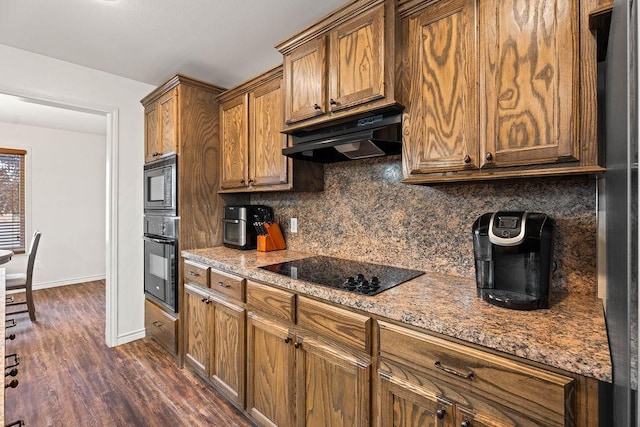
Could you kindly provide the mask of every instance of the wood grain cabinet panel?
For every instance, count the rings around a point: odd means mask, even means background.
[[[250,308],[284,320],[293,323],[295,320],[295,307],[296,295],[291,292],[248,280],[247,283],[247,306]]]
[[[489,353],[381,321],[379,325],[380,337],[380,352],[379,375],[392,379],[397,383],[408,382],[407,388],[418,387],[437,397],[454,403],[462,411],[460,417],[474,418],[485,425],[552,426],[575,426],[575,383],[572,378],[526,365]]]
[[[409,86],[407,98],[407,108],[403,118],[403,127],[407,130],[403,142],[405,175],[410,176],[442,171],[462,170],[479,168],[478,156],[477,97],[476,83],[478,71],[475,21],[476,17],[475,0],[455,0],[436,3],[408,20],[408,64]]]
[[[282,67],[277,67],[220,95],[219,99],[222,104],[221,113],[221,172],[220,193],[260,192],[290,190],[313,191],[322,191],[324,183],[324,170],[321,165],[288,158],[282,154],[282,149],[287,147],[288,137],[281,132],[283,120],[283,108]]]
[[[535,0],[493,0],[482,4],[480,11],[480,26],[483,30],[480,37],[481,79],[481,151],[482,167],[497,167],[576,161],[579,157],[577,136],[578,100],[578,6],[575,0],[555,2]]]
[[[297,338],[296,342],[299,346],[296,355],[297,379],[297,415],[298,425],[323,427],[328,426],[370,426],[370,409],[371,357],[347,351],[335,345],[311,338]]]
[[[292,132],[310,126],[355,114],[365,113],[374,110],[394,106],[398,108],[395,92],[395,77],[396,8],[393,0],[354,0],[344,5],[326,18],[280,44],[277,48],[283,55],[284,78],[285,122],[284,132]]]
[[[185,260],[183,265],[184,271],[184,278],[185,282],[191,283],[205,287],[209,287],[209,267],[189,260]]]
[[[204,377],[208,377],[210,370],[210,357],[212,345],[210,332],[212,319],[212,314],[207,294],[195,287],[186,284],[184,293],[185,303],[185,315],[184,320],[186,325],[185,344],[185,361]]]
[[[326,113],[326,43],[325,36],[320,36],[294,49],[283,58],[285,73],[284,82],[285,104],[285,123],[290,124]]]
[[[235,188],[248,186],[248,124],[248,94],[243,94],[222,103],[220,111],[221,134],[220,138],[221,142],[221,177],[220,184],[221,188]]]
[[[147,162],[155,160],[167,154],[178,152],[178,102],[178,91],[175,87],[174,89],[164,94],[151,104],[145,108],[145,161]]]
[[[186,284],[184,293],[185,303],[185,361],[197,372],[205,378],[210,380],[221,393],[225,394],[227,398],[242,409],[245,402],[245,333],[246,329],[245,310],[243,306],[230,301],[216,293],[202,287]]]
[[[593,110],[597,104],[595,85],[595,46],[586,39],[591,36],[580,29],[580,5],[578,1],[548,2],[536,0],[481,1],[473,0],[445,0],[434,2],[398,0],[402,42],[406,49],[400,54],[398,80],[405,109],[403,119],[403,163],[404,183],[420,183],[482,180],[504,178],[598,173],[604,170],[598,163],[598,147]],[[580,68],[580,62],[584,67],[593,66],[592,72]]]
[[[149,300],[145,298],[145,329],[147,334],[152,337],[163,347],[173,355],[177,355],[177,337],[178,319],[173,315],[167,312]]]
[[[294,427],[295,379],[295,349],[292,343],[293,338],[287,325],[280,322],[271,320],[251,311],[248,313],[247,368],[247,411],[262,426]]]

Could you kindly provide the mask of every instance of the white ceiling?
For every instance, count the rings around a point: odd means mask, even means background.
[[[348,1],[344,0],[0,0],[0,43],[17,48],[158,86],[178,72],[228,89],[282,63],[282,56],[273,46],[310,25]],[[14,97],[0,97],[0,121],[92,133],[105,134],[106,122],[104,116],[24,102]]]

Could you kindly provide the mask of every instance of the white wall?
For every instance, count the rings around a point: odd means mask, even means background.
[[[106,163],[106,137],[99,135],[0,122],[0,147],[26,149],[26,205],[27,245],[34,230],[39,229],[42,233],[33,280],[35,289],[101,279],[105,278]],[[16,255],[6,267],[7,274],[25,272],[28,254]],[[106,116],[103,123],[106,129]]]
[[[27,95],[37,98],[90,107],[103,111],[116,111],[118,126],[115,137],[117,148],[117,175],[113,182],[116,187],[118,199],[114,222],[117,226],[116,241],[107,242],[113,248],[117,271],[111,272],[107,264],[107,279],[113,279],[115,288],[107,291],[107,312],[115,311],[115,319],[107,317],[106,334],[107,344],[112,345],[126,342],[144,336],[144,321],[142,221],[142,178],[144,125],[143,120],[143,109],[139,100],[152,91],[154,86],[13,48],[0,44],[0,92]]]

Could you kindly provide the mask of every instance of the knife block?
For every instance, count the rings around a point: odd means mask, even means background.
[[[282,250],[286,248],[286,245],[282,234],[279,225],[275,223],[270,224],[265,222],[264,226],[268,234],[264,235],[257,235],[257,250],[265,252],[269,251]]]

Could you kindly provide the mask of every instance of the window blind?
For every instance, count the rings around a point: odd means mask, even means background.
[[[13,149],[0,148],[0,248],[5,249],[9,249],[17,253],[25,252],[25,159],[26,151]]]

